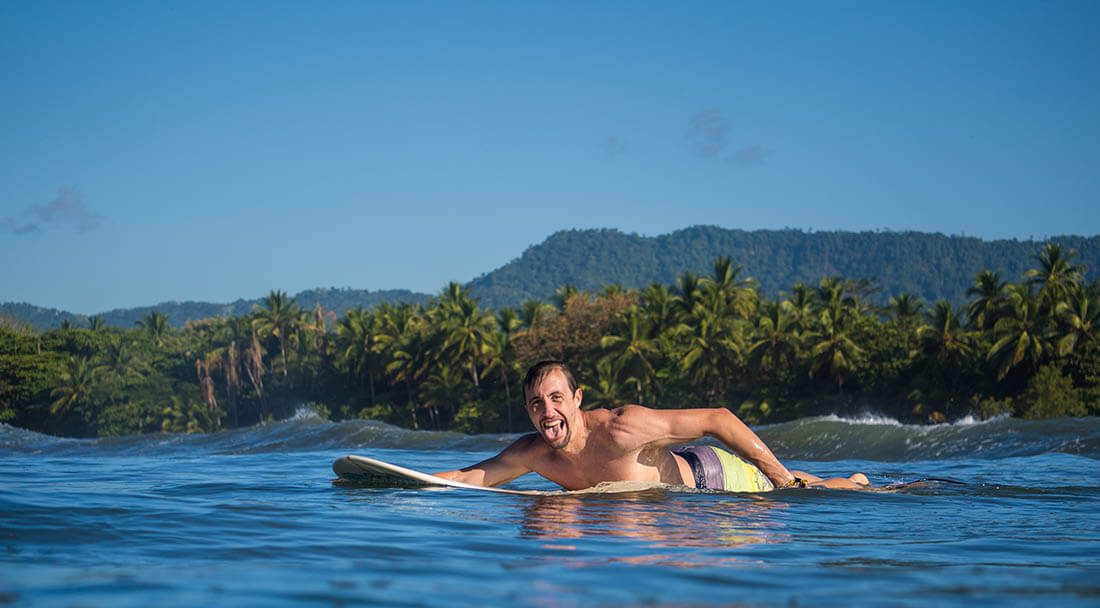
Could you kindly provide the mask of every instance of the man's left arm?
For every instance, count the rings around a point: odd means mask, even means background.
[[[795,478],[759,437],[732,412],[723,408],[672,410],[655,410],[631,405],[640,409],[632,411],[630,415],[641,414],[636,421],[656,435],[651,438],[652,443],[664,446],[689,442],[705,436],[713,436],[739,456],[759,468],[777,488],[787,485]]]

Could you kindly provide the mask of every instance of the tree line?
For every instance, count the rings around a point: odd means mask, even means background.
[[[152,311],[131,329],[112,328],[94,316],[81,328],[70,323],[45,332],[13,323],[0,326],[0,422],[53,434],[83,436],[155,432],[207,432],[287,416],[305,403],[332,419],[371,418],[419,429],[451,429],[466,432],[513,432],[527,429],[520,384],[525,368],[543,358],[563,358],[576,369],[588,409],[636,402],[663,408],[714,406],[730,408],[751,423],[774,422],[815,414],[871,411],[918,423],[1006,414],[1034,418],[1100,413],[1100,282],[1088,283],[1074,252],[1051,242],[1032,257],[1032,266],[1014,283],[987,269],[975,274],[965,307],[941,301],[926,304],[913,294],[897,294],[881,305],[874,283],[829,276],[769,298],[730,258],[718,257],[709,273],[682,272],[673,285],[655,283],[638,290],[609,285],[594,293],[563,285],[551,301],[527,300],[520,306],[488,310],[463,286],[452,282],[426,304],[386,304],[350,309],[342,317],[321,307],[303,309],[282,291],[273,291],[248,314],[204,319],[174,330],[163,313]]]

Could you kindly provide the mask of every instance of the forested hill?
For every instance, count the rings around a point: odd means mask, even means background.
[[[912,232],[806,232],[795,230],[742,231],[709,226],[698,226],[651,238],[610,229],[560,231],[526,250],[520,257],[466,284],[486,307],[517,306],[527,299],[550,300],[559,286],[568,284],[584,290],[598,290],[611,283],[634,289],[654,283],[673,284],[684,271],[708,275],[717,256],[728,256],[744,268],[740,276],[756,278],[765,294],[772,297],[800,282],[816,285],[823,276],[840,276],[847,279],[874,279],[881,290],[877,297],[883,303],[890,296],[906,292],[930,302],[940,299],[961,303],[977,272],[988,269],[1000,272],[1002,280],[1019,280],[1044,242],[1052,241],[1079,252],[1074,262],[1087,266],[1086,277],[1095,281],[1100,263],[1100,237],[1056,236],[1041,242],[1009,240],[985,241],[976,238]],[[197,302],[171,302],[137,308],[111,310],[99,315],[106,325],[130,327],[154,310],[167,315],[170,326],[181,327],[186,321],[224,315],[244,315],[260,302],[260,298],[224,304]],[[371,306],[383,302],[426,302],[430,296],[403,290],[328,289],[307,290],[293,296],[301,308],[310,309],[318,304],[341,315],[349,308]],[[83,326],[89,321],[86,316],[26,304],[0,303],[0,323],[26,323],[42,330],[66,321]]]
[[[1003,280],[1018,280],[1022,272],[1031,267],[1042,242],[1009,240],[985,241],[976,238],[914,232],[804,232],[796,230],[741,231],[709,226],[697,226],[652,238],[608,229],[561,231],[525,251],[521,257],[472,281],[469,286],[486,306],[514,305],[528,298],[549,299],[560,285],[569,284],[584,290],[598,289],[610,283],[630,288],[656,283],[673,284],[685,270],[708,275],[717,256],[728,256],[744,268],[740,277],[755,277],[764,293],[772,297],[800,282],[816,285],[823,276],[876,280],[882,300],[907,291],[929,302],[942,299],[961,303],[977,272],[987,269],[1000,272]],[[1100,263],[1100,237],[1065,236],[1048,239],[1080,253],[1073,262],[1086,265],[1088,279],[1095,279]]]
[[[98,314],[106,325],[130,328],[154,310],[166,315],[170,326],[181,327],[188,321],[220,316],[242,316],[251,312],[254,306],[260,304],[261,298],[247,300],[241,299],[229,304],[220,304],[204,302],[166,302],[150,306],[113,310]],[[356,289],[319,288],[304,291],[292,296],[301,308],[308,310],[320,303],[325,310],[331,310],[343,315],[346,310],[360,306],[368,307],[384,302],[424,303],[430,296],[405,290],[387,290],[371,291]],[[81,326],[87,326],[89,316],[20,303],[0,303],[0,324],[22,322],[39,329],[46,329],[58,326],[65,321]]]

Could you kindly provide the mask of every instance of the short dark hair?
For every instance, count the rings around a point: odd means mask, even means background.
[[[526,401],[527,397],[527,392],[540,382],[551,372],[558,369],[566,378],[571,393],[575,393],[579,387],[570,368],[564,361],[556,360],[544,360],[535,364],[528,370],[523,383],[524,400]]]

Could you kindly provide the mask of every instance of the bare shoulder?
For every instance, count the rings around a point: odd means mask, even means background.
[[[730,412],[717,408],[660,410],[638,405],[627,405],[612,411],[614,418],[608,429],[619,443],[651,444],[664,446],[696,440],[709,433],[721,423],[721,415]]]
[[[613,421],[617,424],[632,424],[645,423],[652,419],[655,415],[659,415],[660,411],[645,406],[634,404],[628,404],[608,411],[609,419]]]
[[[536,433],[529,433],[522,436],[516,440],[499,454],[499,457],[503,459],[516,459],[526,461],[537,457],[543,450],[545,443],[541,441]]]
[[[661,411],[639,405],[630,404],[607,411],[604,425],[610,437],[615,443],[628,448],[641,447],[661,439],[666,434],[666,425],[662,422],[663,415]]]

